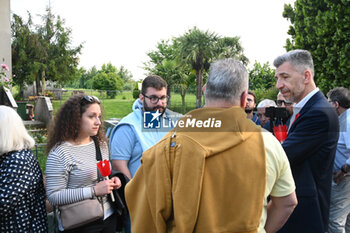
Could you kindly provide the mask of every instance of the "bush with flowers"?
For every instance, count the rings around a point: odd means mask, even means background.
[[[5,86],[3,87],[9,88],[9,87],[12,83],[6,75],[6,72],[10,71],[9,70],[8,66],[5,64],[1,64],[0,71],[0,87],[1,87]]]

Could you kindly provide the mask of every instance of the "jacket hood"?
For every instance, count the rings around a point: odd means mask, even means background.
[[[224,108],[213,108],[205,107],[201,109],[194,110],[189,113],[177,123],[176,131],[176,135],[180,135],[196,141],[202,145],[207,152],[206,158],[229,149],[243,142],[252,136],[255,132],[261,132],[261,127],[256,125],[249,119],[247,119],[246,114],[242,108],[237,106],[238,107]]]
[[[134,111],[140,111],[142,114],[143,105],[141,101],[139,100],[141,99],[137,99],[133,104],[132,109]]]

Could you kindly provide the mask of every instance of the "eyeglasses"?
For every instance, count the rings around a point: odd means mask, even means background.
[[[277,105],[278,106],[282,106],[283,102],[285,106],[290,106],[294,103],[293,102],[289,102],[284,100],[278,100],[276,101]]]
[[[154,95],[150,96],[148,96],[144,94],[142,94],[143,96],[151,100],[149,101],[153,104],[159,103],[158,102],[160,99],[162,102],[167,101],[167,99],[170,97],[166,95],[164,96],[159,97]]]
[[[85,100],[86,101],[90,103],[98,102],[96,103],[100,104],[100,100],[95,96],[93,96],[85,95],[81,100],[81,102]]]

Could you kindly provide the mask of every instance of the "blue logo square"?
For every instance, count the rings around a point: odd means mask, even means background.
[[[158,111],[155,112],[153,111],[149,112],[144,112],[144,123],[143,127],[146,129],[159,129],[161,126],[161,116],[160,118],[161,113]]]

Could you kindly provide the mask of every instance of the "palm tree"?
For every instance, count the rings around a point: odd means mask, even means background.
[[[242,47],[239,42],[239,37],[224,37],[222,38],[215,33],[207,31],[204,32],[199,30],[199,29],[195,27],[191,29],[182,36],[176,39],[178,43],[179,50],[179,54],[178,59],[184,63],[191,64],[192,68],[196,71],[196,107],[199,108],[202,106],[201,100],[202,100],[203,72],[208,70],[211,62],[216,59],[221,58],[226,58],[231,57],[241,61],[245,64],[249,63],[248,62],[248,58],[244,56]]]
[[[240,37],[224,37],[219,39],[218,44],[218,49],[217,54],[219,55],[218,58],[233,58],[240,61],[245,65],[247,65],[249,61],[247,57],[243,54],[243,48],[240,43],[239,41]]]
[[[208,31],[202,32],[196,27],[192,28],[182,36],[177,39],[180,45],[179,50],[180,53],[178,58],[184,63],[189,63],[196,72],[196,88],[197,86],[196,95],[196,107],[199,108],[203,105],[201,101],[202,97],[203,75],[203,72],[208,69],[212,58],[216,57],[217,46],[217,42],[219,38],[216,33],[213,33]]]

